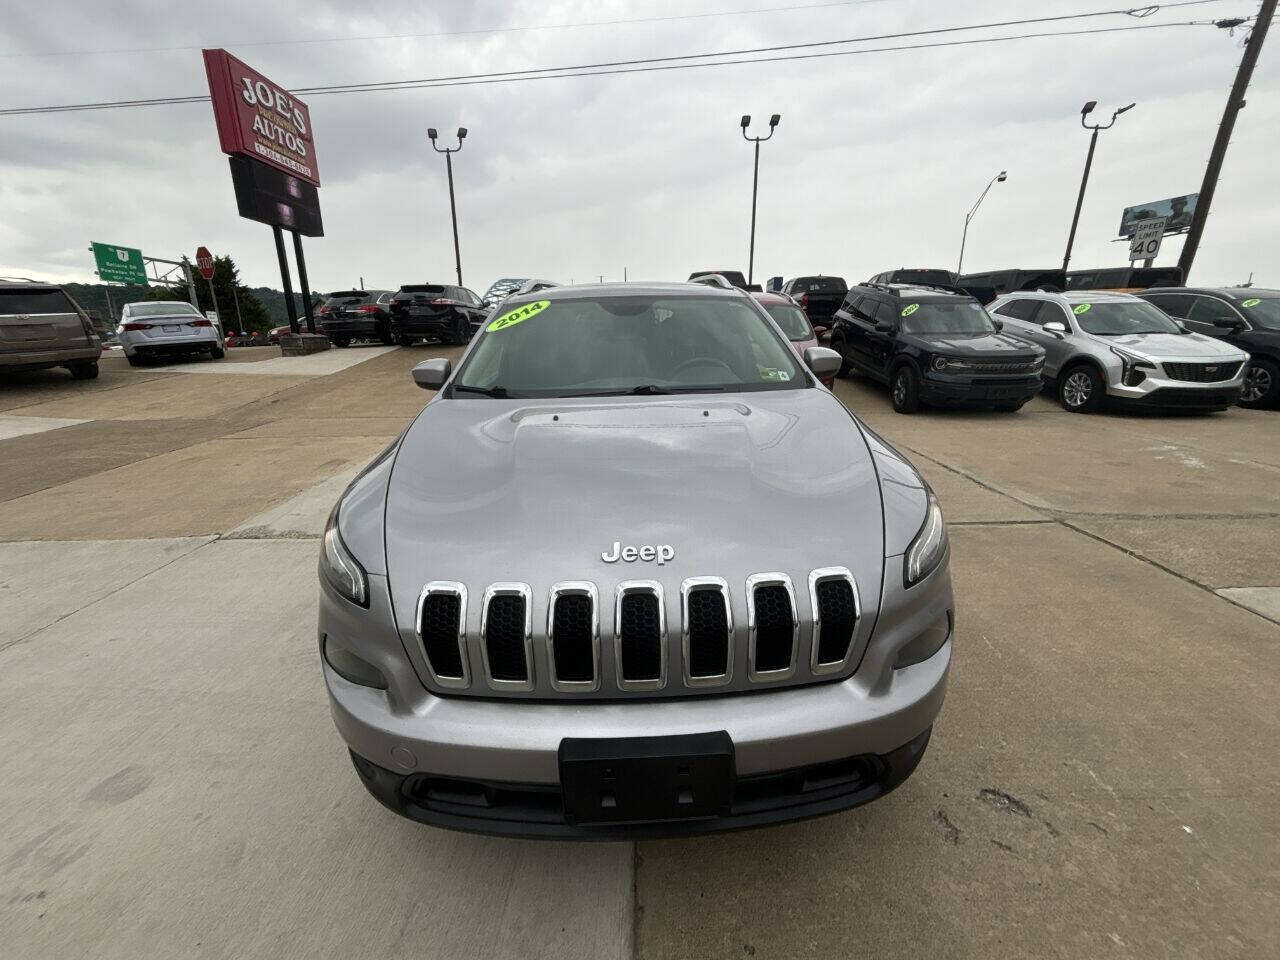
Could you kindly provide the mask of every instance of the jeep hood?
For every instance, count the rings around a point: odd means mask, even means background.
[[[809,571],[826,566],[848,566],[858,581],[867,613],[878,605],[884,553],[881,493],[866,439],[839,401],[821,389],[732,394],[542,400],[434,399],[403,437],[388,484],[385,517],[386,566],[397,622],[412,630],[414,605],[423,584],[437,579],[464,583],[477,609],[485,586],[501,581],[524,582],[533,589],[535,622],[544,615],[549,588],[560,580],[594,581],[604,602],[622,579],[659,580],[674,611],[684,577],[720,576],[740,598],[749,574],[781,571],[791,575],[798,597],[807,597]],[[671,545],[675,557],[667,562],[604,562],[616,541],[624,546]]]

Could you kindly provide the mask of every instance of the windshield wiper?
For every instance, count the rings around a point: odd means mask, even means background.
[[[650,383],[625,389],[576,394],[572,396],[613,396],[636,395],[668,395],[684,393],[705,392],[723,392],[725,388],[721,386],[683,386],[673,389]]]
[[[508,392],[506,388],[501,386],[483,387],[464,385],[454,385],[452,389],[454,393],[461,392],[478,394],[495,398],[508,398]]]

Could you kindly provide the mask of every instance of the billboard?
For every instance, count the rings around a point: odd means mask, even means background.
[[[274,167],[244,156],[230,156],[229,160],[239,215],[245,218],[291,230],[305,236],[324,236],[317,187],[298,177],[281,171]]]
[[[226,153],[254,158],[318,186],[319,182],[309,110],[305,104],[282,88],[222,49],[205,49],[203,55],[221,148]]]
[[[1195,193],[1125,208],[1123,212],[1119,233],[1120,237],[1133,237],[1137,223],[1144,220],[1165,219],[1164,234],[1184,232],[1190,227],[1198,199],[1198,193]]]

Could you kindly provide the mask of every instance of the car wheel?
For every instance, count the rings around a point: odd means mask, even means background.
[[[1251,359],[1245,373],[1244,388],[1238,405],[1249,408],[1259,408],[1273,406],[1280,397],[1280,366],[1268,359],[1257,357]]]
[[[464,345],[468,343],[469,339],[470,325],[468,319],[463,317],[458,320],[455,328],[453,342],[457,345]]]
[[[346,338],[333,338],[332,342],[335,347],[342,348],[349,346],[350,341]]]
[[[74,364],[69,367],[70,372],[74,379],[81,380],[87,380],[96,379],[99,374],[99,368],[97,360],[88,362]]]
[[[847,378],[852,371],[850,363],[844,357],[844,343],[842,338],[839,342],[832,340],[829,345],[833,349],[839,354],[841,359],[840,366],[836,375],[839,378]]]
[[[210,351],[210,355],[212,359],[223,359],[225,356],[225,348],[214,346]]]
[[[891,379],[891,397],[894,410],[899,413],[908,414],[916,412],[920,407],[919,394],[919,379],[915,369],[904,363],[895,370]]]
[[[413,342],[412,338],[406,334],[398,334],[395,341],[402,347],[409,347]]]
[[[126,358],[130,366],[137,367],[143,365],[143,359],[140,355],[134,354],[136,355],[126,355]]]
[[[1081,365],[1067,369],[1060,378],[1058,389],[1059,401],[1067,411],[1081,413],[1093,412],[1100,408],[1105,392],[1105,386],[1101,377],[1091,366]]]
[[[383,345],[392,345],[396,342],[390,331],[389,326],[385,325],[379,325],[377,335]]]

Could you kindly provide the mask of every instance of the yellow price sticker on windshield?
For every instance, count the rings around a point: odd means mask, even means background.
[[[1074,309],[1074,313],[1078,315],[1086,313],[1090,310],[1092,305],[1088,303],[1078,304]]]
[[[1243,301],[1242,306],[1247,308],[1256,306],[1262,301],[1258,298],[1252,298],[1247,300]]]
[[[508,328],[536,315],[551,305],[549,300],[540,300],[522,306],[506,313],[489,323],[486,329],[490,332],[495,332]]]
[[[918,303],[912,303],[905,307],[901,312],[901,317],[908,317],[917,312],[920,306]]]

